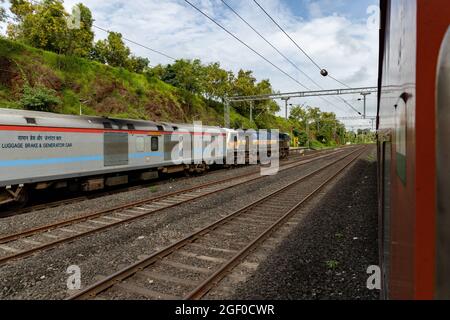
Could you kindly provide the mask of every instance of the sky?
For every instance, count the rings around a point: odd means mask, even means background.
[[[176,58],[192,59],[199,58],[205,63],[219,62],[223,68],[237,72],[241,69],[252,70],[258,80],[269,79],[276,91],[283,92],[305,91],[298,84],[256,55],[191,7],[183,0],[111,0],[107,1],[91,0],[65,0],[64,4],[69,11],[77,3],[82,2],[92,10],[96,25],[112,31],[120,32],[126,37]],[[376,16],[373,5],[378,6],[378,0],[257,0],[303,49],[322,67],[326,68],[331,75],[352,87],[376,86],[378,65],[378,26],[374,23]],[[325,89],[343,88],[340,84],[328,78],[321,77],[318,70],[257,6],[252,0],[224,0],[300,68]],[[311,89],[319,89],[259,37],[219,0],[189,0],[287,73]],[[293,99],[289,103],[318,107],[325,111],[335,112],[340,117],[353,117],[359,115],[337,98],[327,98],[327,101],[317,98]],[[152,65],[171,63],[169,59],[129,43],[133,54],[149,58]],[[372,116],[376,115],[376,95],[368,96],[368,115]],[[357,109],[362,111],[363,105],[358,96],[342,96]],[[359,121],[349,121],[344,121],[349,129],[371,124],[369,120]],[[95,30],[97,39],[105,38],[106,34],[99,30]]]

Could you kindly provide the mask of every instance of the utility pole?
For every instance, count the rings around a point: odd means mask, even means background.
[[[363,96],[364,108],[363,114],[363,118],[366,119],[366,104],[367,96],[371,94],[370,92],[363,92],[359,93]],[[359,100],[361,100],[360,98]]]
[[[281,98],[281,100],[285,101],[285,117],[287,121],[288,119],[288,103],[291,98],[289,97],[285,97],[287,98]]]
[[[250,101],[250,122],[253,122],[253,101]]]
[[[310,131],[309,120],[307,117],[307,123],[306,121],[307,129],[307,133],[308,141],[307,139],[308,145],[308,149],[311,149],[310,138]]]
[[[225,115],[225,128],[230,128],[230,103],[228,99],[229,98],[225,98]]]
[[[87,99],[89,100],[85,100],[79,99],[79,115],[81,116],[83,115],[82,108],[83,104],[85,104],[89,102],[91,100]]]
[[[334,141],[337,143],[336,139],[337,141],[337,124],[338,123],[334,122]]]

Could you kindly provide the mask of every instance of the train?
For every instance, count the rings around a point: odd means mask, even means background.
[[[378,136],[379,224],[381,285],[382,299],[416,299],[421,300],[450,299],[450,140],[450,8],[448,0],[381,0],[381,13],[377,124]]]
[[[10,109],[0,109],[0,205],[21,205],[26,203],[30,190],[63,189],[88,192],[127,184],[132,181],[147,181],[156,179],[162,175],[180,172],[200,174],[208,170],[210,166],[225,166],[247,164],[266,163],[272,157],[286,158],[289,154],[290,138],[289,134],[269,131],[237,130],[211,126],[199,126],[195,124],[181,124],[100,117],[65,115],[53,113]]]

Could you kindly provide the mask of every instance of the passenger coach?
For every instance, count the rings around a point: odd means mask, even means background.
[[[58,188],[80,188],[86,192],[127,183],[131,180],[149,180],[157,177],[161,173],[171,173],[184,170],[201,172],[205,170],[208,163],[223,162],[223,156],[226,152],[226,143],[222,144],[216,157],[213,151],[210,157],[197,164],[191,163],[194,148],[188,159],[181,159],[178,154],[173,158],[177,145],[185,139],[192,139],[194,135],[193,126],[130,120],[123,120],[95,117],[84,117],[6,109],[0,109],[0,204],[18,200],[25,200],[26,194],[25,187],[31,187],[35,189]],[[203,127],[200,136],[208,136],[209,145],[221,137],[225,142],[229,135],[230,130],[217,127]],[[207,145],[200,146],[201,153]]]
[[[450,6],[448,0],[382,0],[382,19],[381,24],[378,131],[379,139],[379,187],[380,237],[381,241],[380,254],[383,273],[383,296],[390,299],[450,299],[450,112]]]
[[[67,188],[70,190],[93,191],[124,184],[134,181],[145,181],[157,178],[162,174],[168,174],[177,172],[196,173],[203,173],[212,165],[232,165],[249,163],[249,151],[253,147],[268,153],[270,158],[274,146],[278,147],[283,158],[289,154],[289,136],[283,135],[255,135],[254,131],[233,130],[217,127],[130,120],[96,117],[76,116],[8,109],[0,109],[0,205],[11,203],[26,203],[29,188],[39,190],[52,188],[57,189]],[[242,158],[244,163],[237,163]]]

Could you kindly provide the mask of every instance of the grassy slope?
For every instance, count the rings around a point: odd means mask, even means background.
[[[20,108],[19,101],[22,95],[24,85],[43,86],[56,90],[63,103],[56,111],[67,114],[79,114],[80,101],[82,101],[83,114],[127,118],[145,119],[157,121],[184,122],[190,122],[194,120],[200,120],[209,125],[223,125],[223,106],[217,103],[207,102],[203,98],[186,93],[157,79],[129,72],[121,68],[114,68],[83,59],[64,56],[36,49],[0,38],[0,107],[13,108]],[[233,110],[231,116],[233,124],[245,127],[252,127],[248,120]]]
[[[97,115],[122,118],[144,119],[156,121],[183,122],[201,121],[206,125],[223,125],[223,105],[217,102],[207,101],[201,97],[187,93],[155,78],[148,78],[143,75],[132,73],[121,68],[113,68],[96,62],[74,57],[69,57],[37,49],[4,39],[0,37],[0,107],[7,108],[21,108],[19,101],[22,96],[24,85],[43,86],[56,90],[62,102],[56,111],[65,114],[79,114],[80,104],[84,115]],[[232,109],[231,114],[231,125],[235,128],[246,128],[278,129],[283,132],[290,133],[293,127],[292,123],[280,117],[265,115],[257,119],[255,123],[250,123],[247,117],[241,115]],[[315,142],[315,148],[323,147],[319,142]]]

